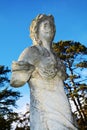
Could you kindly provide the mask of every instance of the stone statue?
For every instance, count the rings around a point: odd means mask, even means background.
[[[33,41],[33,45],[32,46],[25,49],[19,57],[18,61],[13,61],[12,66],[12,75],[10,83],[12,87],[18,87],[23,86],[26,82],[29,84],[30,90],[30,126],[31,130],[77,130],[77,129],[73,124],[73,120],[71,114],[71,112],[68,100],[64,91],[64,86],[63,82],[66,78],[65,66],[64,65],[61,60],[57,57],[55,53],[52,49],[52,44],[55,33],[55,28],[54,19],[52,15],[48,15],[42,14],[36,17],[32,22],[31,26],[30,27],[30,37],[31,37]]]

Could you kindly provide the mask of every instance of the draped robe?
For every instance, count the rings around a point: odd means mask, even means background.
[[[30,126],[31,130],[77,130],[77,129],[73,124],[73,119],[71,113],[70,106],[68,100],[64,91],[64,86],[63,82],[66,77],[66,74],[64,65],[60,59],[56,57],[56,56],[52,51],[51,53],[45,48],[38,45],[39,46],[32,46],[28,48],[25,49],[19,57],[18,61],[17,62],[13,62],[12,67],[12,72],[11,85],[15,87],[19,87],[24,85],[27,82],[29,84],[30,90]]]

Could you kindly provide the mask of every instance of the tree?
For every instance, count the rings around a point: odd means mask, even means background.
[[[87,48],[79,42],[69,41],[60,41],[60,42],[53,44],[53,47],[54,51],[59,58],[63,61],[66,67],[67,76],[68,76],[66,81],[64,82],[65,86],[65,91],[69,100],[71,104],[73,115],[76,119],[80,130],[86,130],[87,128],[87,123],[86,125],[87,119],[87,98],[86,93],[87,95],[87,74],[85,74],[85,72],[87,73]],[[20,124],[20,126],[17,125],[17,130],[24,129],[26,128],[25,122],[29,120],[28,119],[26,116],[27,111],[18,121],[18,124]],[[72,103],[74,104],[75,109],[73,112],[73,108]],[[25,129],[27,130],[27,128]],[[29,127],[28,128],[29,130]]]
[[[64,83],[65,83],[65,91],[69,99],[69,100],[73,102],[75,107],[76,107],[75,111],[73,113],[76,117],[78,121],[78,124],[81,130],[86,130],[87,128],[87,123],[86,125],[87,119],[87,73],[86,75],[87,71],[87,48],[79,42],[69,41],[60,41],[60,42],[53,44],[54,53],[55,51],[57,55],[57,56],[61,58],[66,66],[68,78],[67,79]]]
[[[30,115],[29,108],[29,104],[26,104],[27,108],[25,112],[23,113],[25,114],[21,113],[20,112],[19,116],[18,120],[16,124],[16,129],[14,130],[30,130]]]
[[[0,87],[3,86],[4,86],[4,84],[9,82],[9,80],[7,76],[7,73],[11,71],[7,68],[9,67],[1,66],[0,64]]]
[[[11,89],[9,89],[9,87],[4,86],[8,84],[6,83],[9,83],[9,80],[7,76],[7,73],[11,71],[7,68],[9,67],[1,66],[0,67],[0,130],[10,130],[11,128],[11,126],[12,122],[17,120],[17,118],[18,114],[14,112],[13,111],[13,107],[16,107],[16,101],[21,97],[19,92],[14,91]]]

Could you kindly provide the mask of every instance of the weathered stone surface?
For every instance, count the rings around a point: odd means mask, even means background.
[[[13,62],[12,67],[12,72],[11,85],[15,87],[19,87],[23,85],[24,85],[27,81],[30,87],[30,124],[31,130],[77,130],[77,128],[73,125],[73,121],[70,108],[69,103],[64,91],[64,86],[63,81],[66,77],[66,73],[64,64],[62,62],[54,53],[52,49],[52,43],[54,36],[55,32],[55,28],[53,16],[39,15],[33,21],[30,28],[31,37],[33,41],[33,46],[30,47],[25,49],[20,56],[17,62]]]

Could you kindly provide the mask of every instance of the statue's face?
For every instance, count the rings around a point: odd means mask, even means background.
[[[51,40],[51,38],[53,35],[53,28],[50,23],[50,21],[46,20],[42,22],[41,22],[39,26],[39,36],[40,40],[44,39],[47,40]]]

